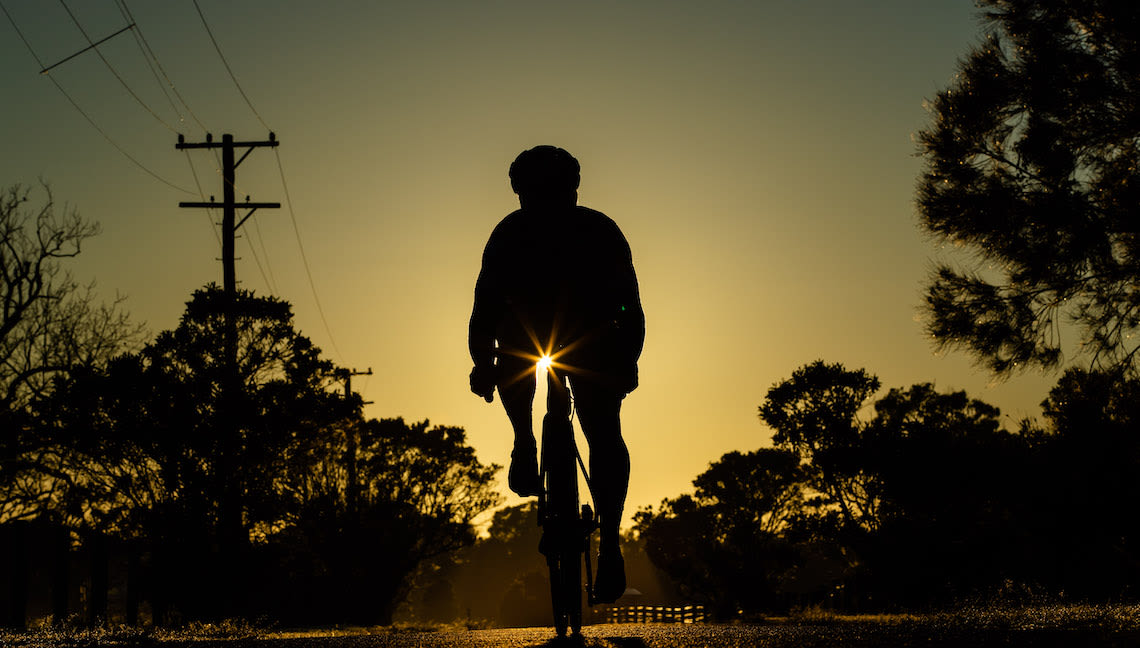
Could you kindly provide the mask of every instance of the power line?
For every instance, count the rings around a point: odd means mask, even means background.
[[[179,115],[180,122],[185,119],[169,96],[158,77],[159,71],[191,117],[199,126],[208,131],[178,91],[137,24],[125,0],[116,0],[117,5],[125,20],[136,25],[135,33],[136,43],[159,85],[175,113]],[[272,295],[278,292],[268,253],[261,235],[259,222],[256,218],[253,223],[265,262],[264,269],[251,237],[246,237],[250,252],[261,276]],[[205,195],[192,160],[186,150],[187,160],[192,172],[201,199],[205,202]],[[221,239],[214,221],[213,210],[207,209],[206,215],[217,242],[221,246]],[[220,152],[213,150],[216,163],[215,172],[223,177],[223,182],[228,182],[221,170]]]
[[[238,91],[250,109],[262,125],[267,130],[272,130],[254,107],[233,73],[213,34],[199,5],[197,0],[192,0],[195,7],[201,19],[203,25],[226,70]]]
[[[116,6],[129,25],[114,33],[111,37],[129,29],[133,30],[136,43],[147,65],[172,109],[181,121],[185,120],[159,78],[160,73],[186,110],[198,125],[205,129],[205,125],[199,120],[175,86],[135,21],[125,0],[116,0]],[[107,68],[134,100],[172,133],[177,131],[140,98],[96,46],[111,38],[109,37],[95,43],[65,1],[59,1],[72,21],[88,43],[89,47],[63,61],[67,61],[88,49],[93,49]],[[170,186],[184,192],[194,194],[189,190],[175,185],[153,172],[128,153],[101,128],[55,78],[51,78],[52,82],[82,116],[115,148],[137,166],[150,175]],[[260,231],[259,224],[255,221],[255,232],[262,251],[260,257],[252,238],[246,239],[256,266],[270,291],[277,292],[267,249]],[[222,53],[196,1],[195,5],[210,37],[230,76],[249,107],[261,122],[265,124],[238,83]],[[45,73],[51,70],[45,67],[14,19],[4,6],[0,4],[8,20],[33,58]],[[195,166],[187,153],[187,160],[199,195],[204,202],[205,195]],[[219,246],[221,241],[211,210],[207,210],[207,218]],[[261,256],[265,257],[265,268],[261,262]]]
[[[270,283],[256,251],[251,238],[247,236],[243,236],[247,242],[251,255],[260,274],[271,294],[277,293]],[[255,218],[254,222],[257,222]]]
[[[204,203],[205,201],[205,195],[200,182],[196,169],[190,156],[188,150],[183,150],[190,167],[199,196]],[[214,234],[216,241],[220,248],[222,243],[221,238],[214,220],[213,210],[207,210],[206,213],[207,220]]]
[[[162,125],[172,132],[177,133],[177,129],[170,125],[141,99],[126,82],[114,67],[100,51],[64,0],[58,0],[68,14],[72,21],[107,68],[134,100]]]
[[[155,63],[147,54],[137,26],[132,19],[130,14],[121,1],[117,0],[116,5],[123,19],[133,27],[132,34],[134,40],[155,81],[168,103],[171,109],[178,116],[180,124],[186,120],[177,107],[159,76]]]
[[[194,192],[190,190],[175,184],[152,171],[131,155],[114,140],[100,127],[95,122],[63,88],[51,75],[47,75],[53,84],[67,99],[73,106],[104,139],[130,161],[143,171],[157,180],[173,188],[185,193],[193,195]]]
[[[204,132],[210,131],[195,114],[189,105],[181,95],[167,73],[151,47],[144,34],[141,27],[134,18],[125,0],[118,0],[120,8],[128,21],[136,25],[134,32],[138,39],[140,39],[147,52],[169,87],[190,116]],[[180,120],[184,120],[180,111],[176,110],[175,112],[179,113]]]
[[[49,76],[53,84],[65,97],[73,106],[87,121],[93,128],[103,136],[105,140],[136,166],[147,174],[166,185],[185,193],[193,195],[194,192],[190,190],[175,184],[152,171],[131,155],[106,133],[78,104],[63,88],[54,78]]]
[[[104,139],[137,167],[160,182],[185,193],[193,195],[194,192],[179,186],[153,172],[130,154],[104,131],[80,106],[77,102],[62,86],[53,75],[46,75],[52,83],[67,100]],[[41,69],[44,65],[4,5],[0,1],[0,7],[15,31]]]
[[[317,310],[333,350],[338,356],[344,357],[337,346],[318,295],[300,233],[280,158],[279,152],[274,148],[275,155],[289,213],[305,271]],[[204,27],[222,63],[242,98],[263,127],[271,129],[254,106],[236,78],[215,37],[203,13],[197,0],[192,0]],[[268,265],[268,254],[265,259]]]
[[[305,272],[307,276],[313,298],[319,315],[331,345],[338,357],[344,357],[337,346],[321,304],[303,245],[284,172],[278,151],[274,149],[280,176],[282,183],[286,202],[298,245]]]
[[[4,13],[13,27],[17,34],[41,69],[45,67],[41,60],[35,52],[28,41],[24,36],[22,32],[2,2],[0,2],[0,8]]]
[[[260,229],[259,220],[255,219],[253,222],[254,230],[264,258],[266,270],[268,274],[268,284],[273,294],[278,293],[274,275],[266,246]],[[252,239],[250,239],[250,244],[252,249]]]

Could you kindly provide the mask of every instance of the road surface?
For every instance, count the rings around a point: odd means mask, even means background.
[[[551,628],[501,629],[462,631],[418,632],[408,631],[346,636],[300,636],[287,634],[259,639],[219,641],[161,642],[160,647],[184,646],[198,648],[556,648],[564,646],[590,648],[689,648],[757,646],[763,648],[873,648],[936,647],[943,648],[1003,646],[1064,646],[1113,647],[1140,646],[1140,628],[1085,623],[1072,626],[1029,627],[969,627],[956,624],[934,625],[927,624],[829,623],[785,624],[614,624],[588,626],[579,640],[557,641]]]

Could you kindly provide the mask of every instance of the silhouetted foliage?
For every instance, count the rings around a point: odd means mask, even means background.
[[[137,539],[150,550],[159,609],[173,606],[190,619],[234,612],[218,602],[226,596],[241,600],[249,559],[220,561],[213,548],[225,545],[223,525],[227,506],[239,509],[241,523],[236,550],[248,554],[250,534],[281,524],[292,503],[280,480],[296,440],[317,436],[354,412],[341,398],[326,389],[332,366],[307,339],[294,331],[289,304],[239,291],[234,308],[238,341],[236,373],[241,389],[227,394],[225,386],[229,373],[222,348],[221,289],[209,287],[194,294],[176,330],[162,332],[138,354],[118,357],[103,371],[90,371],[58,382],[53,393],[39,403],[43,446],[69,458],[60,471],[68,486],[54,509],[70,526]],[[206,594],[226,582],[226,594]]]
[[[344,454],[349,445],[316,443],[301,451],[309,453],[305,468],[289,478],[290,491],[297,494],[298,507],[281,532],[268,538],[272,556],[280,556],[284,566],[276,578],[269,578],[268,595],[281,599],[279,613],[286,618],[314,623],[350,622],[364,624],[390,624],[397,605],[407,596],[420,563],[475,543],[472,518],[498,503],[499,497],[492,487],[498,466],[480,464],[460,427],[431,426],[425,421],[409,425],[401,419],[370,420],[358,426],[357,503],[351,506],[348,495],[350,487]]]
[[[498,501],[491,484],[497,467],[480,465],[460,428],[362,419],[359,396],[349,400],[331,390],[335,368],[293,325],[289,303],[240,291],[233,306],[237,333],[236,391],[224,349],[223,291],[211,286],[194,294],[177,329],[161,333],[139,353],[119,356],[102,369],[75,371],[54,381],[53,389],[35,402],[38,453],[53,460],[40,462],[40,476],[63,484],[43,506],[57,519],[95,541],[105,535],[131,541],[143,559],[155,619],[208,619],[238,613],[251,617],[261,614],[297,622],[385,622],[408,590],[409,578],[422,560],[473,542],[472,518]],[[238,509],[237,545],[227,522],[227,506]]]
[[[806,477],[794,452],[771,449],[762,449],[745,454],[734,452],[725,455],[694,480],[695,494],[664,501],[657,510],[640,510],[635,517],[636,529],[650,558],[681,586],[682,593],[708,605],[722,618],[731,618],[741,608],[753,610],[777,605],[780,580],[797,562],[796,555],[782,534],[789,518],[800,506]]]
[[[652,559],[678,582],[685,593],[708,604],[722,618],[812,604],[848,609],[915,609],[995,596],[1021,598],[1027,593],[1109,600],[1135,597],[1140,579],[1140,522],[1130,513],[1140,494],[1140,380],[1073,369],[1066,372],[1043,404],[1046,426],[1021,420],[1012,431],[1003,427],[1000,410],[961,391],[939,392],[929,383],[893,389],[873,400],[879,381],[865,371],[816,361],[795,371],[790,379],[774,384],[760,408],[762,419],[774,428],[775,449],[725,455],[694,481],[696,491],[637,514],[638,529]]]
[[[1054,0],[983,0],[989,29],[985,40],[962,61],[955,81],[931,102],[932,124],[919,135],[920,150],[928,164],[918,186],[918,206],[923,226],[938,237],[965,247],[982,262],[977,269],[960,270],[944,265],[934,273],[926,296],[927,328],[940,345],[967,349],[999,376],[1029,365],[1055,367],[1062,361],[1062,330],[1070,318],[1082,337],[1082,353],[1090,355],[1093,366],[1137,373],[1136,334],[1140,328],[1140,243],[1137,206],[1140,202],[1140,83],[1140,43],[1135,26],[1140,23],[1140,4],[1115,0],[1064,1]]]
[[[1140,592],[1140,520],[1133,514],[1140,490],[1140,380],[1123,378],[1118,375],[1071,369],[1064,374],[1042,405],[1049,431],[1039,459],[1034,500],[1039,504],[1037,533],[1050,540],[1044,549],[1049,568],[1040,580],[1080,596],[1101,597],[1107,594],[1135,598]]]
[[[54,377],[76,370],[99,368],[117,354],[139,347],[142,341],[141,327],[130,324],[121,299],[105,304],[98,303],[93,284],[81,285],[65,268],[66,261],[79,255],[83,244],[100,231],[97,225],[83,219],[75,208],[67,206],[57,210],[49,185],[43,184],[44,200],[32,209],[32,190],[17,184],[0,190],[0,522],[29,518],[44,514],[44,505],[53,498],[60,481],[43,476],[58,473],[63,457],[39,450],[27,407],[32,400],[46,393]]]
[[[772,440],[775,445],[792,451],[805,460],[812,487],[824,496],[828,505],[834,505],[840,516],[839,523],[851,530],[873,528],[877,523],[876,507],[878,502],[877,485],[866,469],[866,426],[858,419],[858,413],[880,386],[878,378],[862,370],[847,370],[841,365],[816,361],[793,372],[792,377],[771,387],[764,402],[759,409],[761,419],[775,430]]]
[[[868,426],[868,436],[875,440],[866,465],[880,486],[880,526],[874,538],[864,544],[861,557],[871,575],[875,593],[886,600],[918,603],[945,602],[993,587],[1006,580],[1022,582],[1035,577],[1029,564],[1036,541],[1024,509],[1036,495],[1030,465],[1033,440],[1025,435],[1008,432],[1001,427],[999,410],[962,392],[938,393],[931,384],[919,384],[907,389],[893,389],[875,403],[875,417]]]

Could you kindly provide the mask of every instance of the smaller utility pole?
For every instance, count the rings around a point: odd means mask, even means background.
[[[374,374],[371,367],[364,371],[359,371],[355,369],[340,368],[336,370],[335,374],[337,378],[343,380],[345,384],[345,400],[351,398],[352,391],[351,386],[351,380],[353,376],[358,376],[365,375],[370,376]],[[366,402],[363,404],[368,404],[371,402]]]
[[[350,421],[346,434],[347,439],[346,456],[346,488],[345,495],[348,512],[353,516],[357,513],[359,502],[358,468],[357,453],[358,449],[357,428],[355,421]],[[345,400],[347,401],[352,398],[351,380],[353,376],[367,375],[371,377],[373,373],[371,367],[364,371],[351,370],[345,368],[337,370],[335,375],[345,383]]]

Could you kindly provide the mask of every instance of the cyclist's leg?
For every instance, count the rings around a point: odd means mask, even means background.
[[[501,356],[497,369],[499,376],[498,385],[499,395],[514,432],[514,446],[511,465],[508,475],[508,484],[513,492],[523,496],[536,495],[540,489],[537,461],[537,451],[532,420],[532,404],[535,393],[534,366],[529,361]]]
[[[616,545],[619,539],[619,527],[628,487],[630,464],[628,449],[622,436],[620,420],[621,395],[592,380],[571,376],[574,398],[574,405],[584,434],[590,446],[590,466],[591,478],[596,497],[603,544]]]
[[[599,566],[596,593],[603,601],[616,599],[625,589],[624,565],[620,551],[620,524],[628,487],[630,464],[628,450],[621,433],[620,410],[622,395],[597,381],[577,376],[571,377],[575,406],[583,433],[590,445],[590,470],[601,536],[599,550]]]

